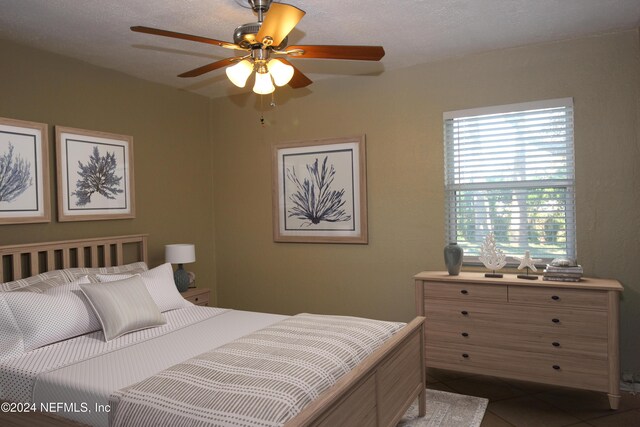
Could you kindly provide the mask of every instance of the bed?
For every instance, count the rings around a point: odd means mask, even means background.
[[[263,425],[308,426],[332,426],[347,425],[394,426],[417,398],[421,417],[426,412],[423,352],[423,318],[418,317],[406,324],[336,316],[318,316],[310,314],[291,316],[194,306],[181,300],[185,304],[162,312],[162,325],[131,332],[105,342],[106,328],[59,341],[0,360],[0,400],[11,403],[12,414],[52,421],[50,425],[58,425],[61,416],[73,425],[133,425],[144,419],[166,420],[174,414],[180,422],[184,412],[193,412],[191,421],[214,425],[226,424],[210,414],[224,414],[232,425],[238,417],[254,416],[241,411],[229,416],[229,408],[237,406],[235,399],[218,408],[227,397],[203,400],[194,390],[210,389],[218,377],[193,380],[199,388],[189,391],[180,380],[196,375],[219,375],[220,360],[241,360],[245,358],[262,362],[271,357],[269,376],[259,372],[262,395],[250,395],[243,376],[242,392],[252,403],[253,412],[262,405],[271,411],[285,394],[279,393],[299,380],[289,377],[291,362],[283,369],[281,353],[261,355],[260,351],[277,346],[300,357],[295,366],[307,373],[315,370],[317,353],[329,359],[342,352],[351,358],[347,370],[345,361],[330,362],[345,371],[330,379],[330,384],[312,389],[305,385],[303,403],[288,411],[282,423]],[[123,236],[6,246],[0,246],[0,290],[6,300],[19,301],[27,291],[49,294],[78,281],[114,280],[119,283],[149,276],[161,266],[147,271],[147,235]],[[312,334],[328,346],[309,352],[305,342]],[[357,344],[334,338],[347,330]],[[234,377],[236,369],[245,375],[246,364],[222,375]],[[187,401],[172,397],[177,394],[196,395]],[[279,369],[285,371],[286,380],[272,373]],[[152,294],[159,308],[163,303]],[[171,392],[162,395],[169,383]],[[204,395],[218,396],[218,390]],[[361,347],[371,350],[362,354]],[[320,371],[316,376],[328,376]]]

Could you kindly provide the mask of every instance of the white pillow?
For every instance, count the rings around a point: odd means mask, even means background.
[[[142,273],[140,275],[149,293],[161,312],[192,306],[193,304],[185,300],[180,294],[175,286],[171,264],[166,263]],[[98,274],[97,277],[100,282],[111,282],[126,279],[133,276],[129,274],[116,274],[104,275]]]
[[[21,356],[24,352],[24,346],[21,332],[16,322],[15,318],[4,297],[5,293],[0,293],[0,361],[11,358]]]
[[[101,324],[107,342],[127,333],[165,324],[166,321],[148,292],[144,283],[138,274],[126,279],[107,283],[95,284],[81,284],[80,288],[91,304]]]
[[[4,299],[4,311],[0,306],[0,310],[7,316],[6,309],[8,308],[13,319],[0,318],[0,323],[8,323],[14,332],[19,330],[21,343],[16,346],[15,335],[10,340],[13,354],[21,345],[23,353],[56,342],[99,330],[101,326],[88,301],[78,285],[89,282],[85,276],[73,282],[51,288],[41,293],[27,292],[9,292],[1,293],[0,298]]]

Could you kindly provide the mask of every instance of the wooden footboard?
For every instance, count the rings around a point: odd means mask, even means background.
[[[365,426],[394,427],[415,399],[419,398],[419,415],[424,416],[426,409],[424,350],[424,317],[416,317],[375,352],[305,408],[302,412],[285,424],[285,427],[312,426]]]

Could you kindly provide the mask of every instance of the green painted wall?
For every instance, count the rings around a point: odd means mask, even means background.
[[[640,173],[638,100],[640,89],[639,31],[630,31],[594,37],[490,52],[369,76],[320,81],[301,91],[276,90],[277,108],[265,112],[266,127],[259,125],[259,101],[252,95],[212,100],[212,122],[217,134],[214,143],[215,220],[219,303],[223,306],[252,310],[293,313],[302,311],[359,315],[386,319],[409,320],[414,314],[413,274],[426,269],[443,269],[444,221],[442,115],[444,111],[563,97],[574,97],[577,192],[577,236],[579,260],[589,276],[620,279],[626,289],[622,300],[621,343],[623,368],[640,372],[640,340],[636,339],[640,324],[640,270],[636,264],[640,256]],[[366,134],[367,146],[369,245],[354,245],[273,243],[272,239],[271,144],[284,141]]]
[[[212,211],[211,145],[209,139],[209,102],[206,98],[145,81],[64,57],[0,40],[0,55],[3,59],[0,69],[0,116],[49,124],[49,137],[52,207],[52,222],[47,224],[0,225],[0,245],[98,236],[149,233],[150,265],[164,263],[164,244],[190,242],[196,243],[197,263],[187,266],[197,274],[197,284],[215,289]],[[136,218],[131,220],[94,221],[56,223],[54,125],[66,126],[133,136],[135,178]]]

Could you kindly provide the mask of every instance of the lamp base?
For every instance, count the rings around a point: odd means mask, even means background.
[[[174,281],[179,292],[187,292],[189,285],[189,277],[187,272],[183,268],[181,263],[178,268],[174,273]]]

